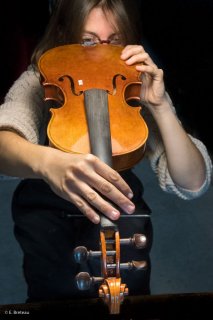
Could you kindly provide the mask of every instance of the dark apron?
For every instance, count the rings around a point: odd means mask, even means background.
[[[12,212],[15,225],[14,230],[15,236],[23,251],[24,257],[23,268],[24,274],[28,287],[28,301],[57,300],[82,297],[98,297],[98,289],[96,285],[87,291],[79,291],[76,285],[75,278],[78,272],[83,271],[89,272],[90,276],[100,276],[100,258],[94,258],[83,265],[77,264],[73,258],[73,251],[76,246],[85,246],[89,250],[99,250],[99,236],[100,226],[94,224],[84,217],[73,204],[57,196],[43,180],[33,179],[27,179],[20,182],[14,193],[12,204]],[[126,283],[129,290],[129,295],[150,294],[150,272],[151,268],[149,255],[152,244],[152,226],[150,218],[150,210],[142,198],[143,192],[143,187],[139,179],[129,170],[121,174],[134,192],[133,202],[135,203],[137,209],[135,215],[127,218],[120,218],[116,223],[118,226],[121,239],[131,237],[136,233],[141,233],[146,235],[148,244],[145,249],[137,249],[132,246],[121,246],[121,262],[128,262],[134,260],[146,260],[148,264],[147,270],[135,271],[121,271],[122,283]],[[144,214],[144,217],[137,217],[137,214]],[[80,215],[80,217],[73,217],[73,215]]]

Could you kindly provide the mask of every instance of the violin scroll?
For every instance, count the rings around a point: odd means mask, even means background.
[[[120,314],[120,306],[129,292],[127,285],[122,283],[121,280],[120,270],[139,271],[143,271],[147,266],[147,261],[134,261],[123,263],[120,262],[120,245],[133,245],[138,249],[145,249],[146,237],[142,234],[136,234],[132,237],[127,239],[120,239],[119,232],[115,229],[111,228],[113,224],[112,222],[110,229],[109,227],[103,228],[100,232],[100,251],[92,251],[83,246],[79,246],[74,249],[74,258],[77,263],[84,263],[89,259],[100,256],[102,269],[101,272],[102,277],[92,277],[86,272],[81,272],[76,275],[76,283],[79,290],[88,290],[95,284],[100,284],[98,293],[100,297],[108,307],[110,314]]]

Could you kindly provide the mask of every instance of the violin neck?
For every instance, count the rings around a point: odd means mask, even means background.
[[[110,125],[108,107],[108,95],[106,91],[101,89],[91,89],[84,92],[85,105],[89,136],[91,152],[93,154],[100,158],[105,163],[112,167],[112,151],[111,140]],[[101,223],[101,229],[117,229],[116,224],[100,213]]]
[[[101,89],[89,89],[84,92],[85,105],[89,136],[91,152],[93,154],[100,158],[105,163],[112,167],[112,152],[111,139],[110,126],[108,106],[108,95],[106,91]]]

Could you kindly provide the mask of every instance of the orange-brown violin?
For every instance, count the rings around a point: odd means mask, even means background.
[[[107,101],[108,107],[111,142],[113,162],[113,168],[118,171],[130,168],[140,161],[143,156],[145,144],[148,136],[148,130],[145,122],[140,113],[141,107],[139,106],[141,82],[139,78],[140,74],[136,71],[135,66],[127,66],[125,62],[120,59],[121,52],[123,48],[119,46],[107,45],[98,45],[90,47],[85,47],[77,44],[61,46],[49,50],[42,55],[39,61],[39,68],[42,76],[46,100],[55,100],[60,103],[61,107],[56,109],[51,108],[52,116],[48,126],[48,135],[51,145],[66,152],[85,154],[91,153],[91,145],[89,139],[89,130],[85,107],[85,100],[97,93],[99,97],[92,99]],[[137,106],[129,106],[133,101]],[[92,92],[91,89],[97,90]]]

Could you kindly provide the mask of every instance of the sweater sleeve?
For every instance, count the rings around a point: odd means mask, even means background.
[[[188,135],[189,137],[199,150],[203,157],[205,163],[206,169],[206,177],[204,182],[200,189],[196,191],[193,191],[181,188],[181,187],[175,184],[170,175],[168,168],[167,160],[164,147],[161,136],[156,123],[149,111],[146,108],[144,111],[144,118],[146,122],[149,129],[149,136],[147,142],[146,155],[150,162],[152,168],[156,175],[157,175],[160,187],[165,191],[176,195],[185,200],[190,200],[199,197],[207,191],[211,182],[212,167],[212,163],[210,157],[206,148],[204,144],[200,140]],[[175,112],[174,106],[173,111]]]
[[[22,74],[14,83],[7,94],[4,103],[0,107],[0,130],[5,130],[3,129],[14,131],[33,143],[39,143],[39,138],[40,130],[43,124],[46,112],[47,107],[44,101],[44,94],[41,84],[40,86],[39,75],[31,68],[30,68]]]

